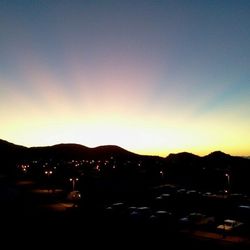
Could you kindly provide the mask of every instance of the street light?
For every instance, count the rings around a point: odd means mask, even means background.
[[[72,182],[72,191],[76,190],[75,189],[75,187],[76,183],[79,179],[75,177],[71,177],[73,178],[70,178],[70,182]]]
[[[48,187],[48,192],[50,190],[51,182],[50,177],[53,173],[53,171],[51,170],[48,170],[44,171],[44,172],[47,177],[48,177],[48,182],[47,180],[48,185],[47,183]],[[53,192],[53,189],[52,190]]]
[[[225,175],[226,179],[227,178],[228,192],[230,191],[230,176],[227,172]]]
[[[51,171],[46,171],[44,172],[46,176],[47,174],[48,178],[53,172],[54,171],[49,170]]]

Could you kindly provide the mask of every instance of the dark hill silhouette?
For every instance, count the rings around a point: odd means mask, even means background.
[[[4,140],[0,140],[0,159],[5,160],[13,160],[11,161],[26,159],[37,159],[41,158],[50,159],[68,159],[99,158],[115,157],[120,158],[136,158],[156,160],[162,160],[168,164],[181,165],[187,166],[200,164],[211,165],[228,165],[226,164],[233,165],[240,163],[239,165],[249,163],[250,161],[248,158],[244,157],[234,156],[218,151],[213,152],[205,156],[201,157],[192,153],[184,152],[174,154],[172,153],[165,158],[157,156],[141,155],[133,153],[118,146],[114,145],[108,145],[100,146],[92,148],[88,147],[78,144],[68,143],[69,144],[64,143],[51,146],[35,147],[30,147],[30,148],[23,146],[14,144]]]
[[[250,160],[246,158],[237,156],[232,156],[223,152],[219,151],[215,151],[203,157],[203,164],[208,167],[213,168],[213,167],[218,169],[218,168],[225,171],[230,171],[235,168],[239,170],[246,167],[250,168],[249,164],[250,162]]]
[[[250,160],[246,158],[237,156],[232,156],[220,151],[216,151],[202,157],[189,153],[185,152],[176,154],[171,154],[165,158],[168,173],[170,177],[175,183],[179,183],[186,186],[209,189],[214,185],[215,190],[222,189],[227,185],[227,175],[231,176],[230,177],[230,187],[233,191],[238,192],[250,192],[249,178],[250,174]]]
[[[168,165],[170,165],[170,166],[180,170],[187,171],[191,170],[191,168],[196,168],[200,166],[202,162],[202,157],[196,155],[191,153],[185,152],[180,152],[182,153],[172,154],[172,153],[168,155],[165,159]]]
[[[39,147],[33,147],[29,148],[29,154],[30,158],[45,159],[82,159],[90,154],[91,148],[89,148],[85,146],[77,144],[56,144],[58,145]]]
[[[225,170],[223,171],[229,170],[233,167],[237,167],[239,169],[243,167],[249,166],[250,169],[250,160],[244,157],[234,156],[232,156],[223,152],[219,151],[215,151],[205,156],[201,157],[191,153],[185,152],[183,152],[175,154],[169,154],[165,159],[168,164],[172,166],[174,166],[185,169],[194,166],[199,168],[200,167],[204,168],[205,167],[211,169],[216,169]]]
[[[92,149],[91,149],[94,155],[98,156],[99,158],[112,157],[112,156],[118,158],[135,158],[139,157],[139,155],[126,150],[118,146],[114,145],[106,145],[102,146],[99,146]]]
[[[139,156],[120,147],[111,145],[101,146],[93,148],[91,148],[78,144],[60,144],[51,146],[43,147],[33,147],[29,149],[30,151],[30,156],[39,158],[62,159],[106,159],[111,157],[112,156],[118,158],[133,158]]]
[[[27,158],[28,154],[28,148],[23,146],[17,145],[14,144],[7,141],[3,140],[0,139],[0,173],[9,174],[16,170],[13,169],[13,166],[19,161]]]
[[[26,152],[28,148],[23,146],[17,145],[4,140],[0,139],[0,147],[1,157],[7,158],[15,156],[17,157],[22,155],[22,154],[26,153]]]
[[[12,161],[24,159],[27,157],[28,153],[28,148],[23,146],[14,144],[7,141],[3,140],[0,139],[0,159],[3,161]]]
[[[205,156],[204,155],[204,159],[205,159],[209,161],[216,161],[225,162],[229,161],[234,157],[230,155],[220,151],[215,151],[211,153]]]
[[[185,165],[190,165],[190,163],[206,162],[211,163],[223,163],[223,164],[237,161],[244,162],[249,162],[248,157],[232,156],[220,151],[216,151],[209,154],[205,156],[201,157],[192,153],[184,152],[174,154],[172,153],[165,158],[157,156],[141,155],[134,153],[115,145],[105,145],[92,148],[84,146],[79,144],[67,143],[57,144],[52,146],[30,147],[30,148],[23,146],[14,144],[9,142],[5,140],[0,139],[0,158],[3,159],[13,159],[11,160],[30,158],[34,159],[37,158],[73,159],[74,157],[79,158],[92,157],[96,158],[103,157],[110,157],[112,156],[126,158],[150,158],[154,159],[167,161],[169,163],[185,163]]]
[[[186,161],[195,161],[200,160],[201,157],[191,153],[186,152],[182,152],[180,153],[175,153],[177,154],[170,153],[166,158],[167,160],[172,161],[181,161],[179,162]]]
[[[232,156],[221,151],[215,151],[205,156],[207,158],[221,158],[232,157]]]
[[[91,148],[78,144],[59,144],[51,146],[35,147],[30,148],[14,144],[4,140],[0,140],[0,144],[1,160],[4,161],[17,161],[21,160],[42,159],[98,159],[114,157],[117,158],[129,158],[131,159],[141,157],[140,155],[133,153],[122,148],[118,146],[112,145],[108,145]]]

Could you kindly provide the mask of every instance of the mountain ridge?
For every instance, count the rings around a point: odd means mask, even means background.
[[[143,156],[132,152],[131,152],[123,148],[116,145],[104,145],[91,148],[80,144],[72,143],[62,143],[49,146],[26,147],[21,145],[19,145],[0,139],[0,150],[2,159],[10,158],[19,160],[23,158],[57,158],[68,159],[92,157],[99,157],[103,158],[103,157],[107,156],[111,157],[112,155],[123,158],[126,157],[138,157]]]
[[[51,150],[55,149],[64,151],[65,150],[76,150],[81,151],[87,153],[102,151],[108,153],[110,150],[118,153],[121,152],[129,154],[136,156],[149,157],[154,157],[165,158],[165,159],[177,157],[186,158],[208,158],[206,159],[212,158],[241,157],[239,158],[249,159],[250,157],[237,156],[233,156],[224,152],[218,150],[210,153],[204,156],[201,156],[188,152],[171,153],[165,157],[160,156],[156,155],[146,155],[138,154],[123,148],[117,145],[102,145],[94,147],[89,147],[81,144],[75,143],[60,143],[52,145],[44,146],[36,146],[28,147],[10,142],[6,140],[0,139],[0,151],[8,149],[9,150],[11,149],[15,151],[15,150],[28,151]]]

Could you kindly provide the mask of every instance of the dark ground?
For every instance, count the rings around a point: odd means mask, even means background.
[[[0,196],[1,206],[0,211],[1,243],[3,246],[7,243],[8,249],[13,247],[39,249],[46,248],[63,248],[92,249],[96,248],[115,249],[119,249],[123,248],[130,249],[142,249],[146,248],[151,249],[233,249],[249,249],[249,245],[231,243],[221,240],[207,239],[195,237],[176,231],[169,230],[163,226],[155,226],[144,223],[134,223],[124,220],[118,220],[104,216],[97,207],[91,206],[72,207],[59,212],[47,208],[43,204],[51,204],[65,198],[64,193],[56,194],[47,192],[45,195],[32,192],[37,185],[33,183],[20,184],[16,181],[11,181],[4,177],[1,177],[0,186]]]

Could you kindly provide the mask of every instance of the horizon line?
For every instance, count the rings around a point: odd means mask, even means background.
[[[29,148],[46,147],[51,147],[59,145],[76,145],[86,147],[90,149],[99,148],[97,147],[111,146],[118,147],[131,153],[143,156],[152,156],[164,158],[172,154],[178,154],[185,153],[192,154],[197,156],[202,157],[209,155],[215,152],[220,152],[228,155],[234,157],[238,157],[249,158],[250,156],[246,155],[247,156],[239,155],[233,155],[228,153],[221,150],[216,150],[209,152],[211,153],[200,155],[202,154],[198,154],[188,151],[171,152],[163,156],[155,154],[145,154],[137,153],[128,149],[123,147],[116,144],[106,144],[94,146],[93,147],[84,145],[84,144],[73,142],[64,142],[52,144],[27,146],[22,144],[15,143],[5,139],[2,139],[0,138],[2,141],[19,146],[25,147],[31,149]]]

